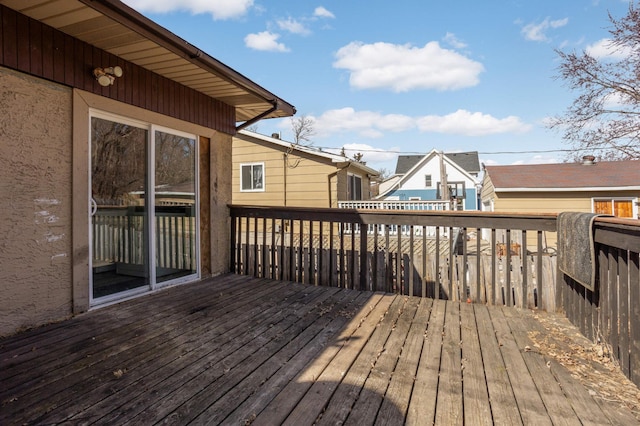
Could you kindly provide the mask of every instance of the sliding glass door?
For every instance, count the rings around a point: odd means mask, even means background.
[[[155,190],[154,197],[156,269],[156,282],[163,282],[197,273],[196,238],[197,234],[196,217],[196,167],[196,139],[156,130],[154,134],[155,138]]]
[[[146,291],[177,281],[196,278],[198,273],[197,178],[195,136],[115,117],[96,114],[91,119],[91,200],[90,204],[91,226],[91,293],[93,302],[100,303]]]

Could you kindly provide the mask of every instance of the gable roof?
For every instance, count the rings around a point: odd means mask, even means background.
[[[0,3],[60,31],[130,62],[235,107],[236,113],[236,122],[247,121],[242,127],[263,118],[292,116],[296,112],[293,106],[214,58],[118,0],[47,0],[0,0]]]
[[[491,166],[485,166],[485,176],[491,180],[496,192],[505,191],[559,191],[605,189],[640,189],[640,161],[635,159],[630,161],[621,161],[599,162],[588,166],[581,163],[564,163],[525,165]]]
[[[444,153],[444,155],[457,164],[465,171],[471,173],[480,173],[480,164],[477,150],[471,152],[466,152]],[[399,155],[397,161],[395,174],[405,174],[419,162],[425,155]],[[426,154],[429,155],[432,153]]]
[[[397,181],[390,185],[388,189],[375,198],[382,198],[394,190],[399,188],[414,175],[417,171],[421,169],[423,165],[427,163],[439,155],[439,151],[433,150],[431,152],[423,156],[401,156],[404,157],[413,157],[404,162],[401,166],[405,167],[409,164],[413,163],[413,166],[411,167],[403,173],[395,173],[401,177]],[[466,170],[446,154],[444,154],[444,162],[455,168],[469,180],[477,183],[477,177],[473,176],[470,171]],[[414,157],[418,157],[418,160],[414,162]],[[470,152],[470,156],[473,156],[474,152]],[[465,156],[461,156],[460,158],[465,158]],[[475,152],[476,158],[477,156],[477,152]],[[400,162],[399,158],[398,165]]]
[[[317,149],[310,146],[299,145],[292,142],[288,142],[278,138],[271,137],[250,131],[246,130],[240,130],[235,137],[243,136],[256,139],[268,145],[288,150],[290,149],[297,152],[306,154],[310,156],[329,160],[336,165],[344,165],[348,163],[349,165],[359,169],[369,175],[376,176],[380,176],[378,171],[352,159],[328,152]]]

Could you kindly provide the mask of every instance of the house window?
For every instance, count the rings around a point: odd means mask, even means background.
[[[348,174],[347,199],[350,200],[362,200],[362,179],[360,176]]]
[[[612,215],[625,218],[634,218],[634,199],[609,198],[605,199],[593,199],[593,213],[600,214]]]
[[[251,164],[241,164],[241,191],[246,192],[251,192],[264,191],[264,163],[253,163]]]
[[[427,188],[431,188],[432,186],[432,175],[425,175],[425,187]]]

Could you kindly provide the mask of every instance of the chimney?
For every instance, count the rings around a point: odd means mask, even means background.
[[[595,156],[591,155],[586,155],[582,157],[582,164],[585,165],[594,165],[595,163]]]
[[[271,137],[275,139],[280,139],[280,134],[278,133],[272,133]]]

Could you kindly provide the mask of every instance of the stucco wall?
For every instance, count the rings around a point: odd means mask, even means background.
[[[0,199],[2,203],[0,227],[0,335],[8,334],[20,329],[67,317],[71,314],[71,231],[72,127],[72,94],[71,89],[0,67]]]
[[[228,206],[232,201],[232,191],[231,187],[232,175],[232,136],[217,131],[211,138],[210,156],[210,168],[211,184],[210,193],[210,206],[211,266],[213,275],[229,272],[230,246],[230,219]]]

